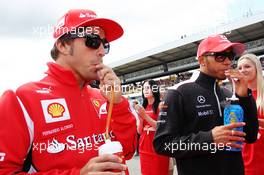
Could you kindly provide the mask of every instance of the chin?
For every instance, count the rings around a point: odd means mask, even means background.
[[[221,80],[225,80],[226,78],[226,76],[224,75],[220,76],[218,76],[217,79]]]
[[[149,98],[150,96],[150,94],[145,94],[145,96],[144,94],[145,98]]]
[[[87,80],[85,81],[90,81],[99,80],[99,78],[96,74],[95,76],[91,76],[84,78]]]

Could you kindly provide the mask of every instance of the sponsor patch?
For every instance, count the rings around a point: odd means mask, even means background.
[[[51,92],[51,88],[50,87],[48,88],[43,88],[36,90],[37,93],[44,94],[49,94]]]
[[[92,101],[95,106],[95,107],[99,108],[100,107],[100,103],[99,100],[94,99],[93,101]]]
[[[51,123],[68,120],[70,119],[70,116],[69,112],[65,99],[61,98],[59,99],[45,100],[41,100],[41,102],[42,108],[46,123]]]
[[[55,30],[58,30],[65,25],[65,16],[64,16],[60,19],[59,20],[56,26]]]
[[[209,116],[214,114],[213,110],[206,110],[204,111],[199,111],[198,114],[199,117]]]
[[[105,100],[97,99],[91,99],[93,106],[99,118],[100,118],[105,115],[106,117],[107,111],[107,102]]]
[[[4,161],[4,160],[6,153],[2,152],[0,152],[0,161]]]
[[[201,95],[197,97],[197,101],[201,104],[204,104],[206,101],[205,97]]]

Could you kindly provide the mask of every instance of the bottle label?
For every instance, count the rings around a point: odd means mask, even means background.
[[[242,107],[239,105],[233,105],[232,103],[232,105],[225,107],[224,112],[224,125],[226,125],[237,122],[243,122],[244,120],[244,113]],[[225,150],[236,151],[241,151],[241,148],[229,148]],[[239,127],[237,128],[232,129],[238,131],[243,131],[243,127]],[[235,142],[238,144],[242,144],[242,142]]]

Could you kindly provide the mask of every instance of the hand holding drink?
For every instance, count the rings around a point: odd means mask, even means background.
[[[244,112],[241,106],[237,103],[239,99],[236,97],[235,92],[236,91],[235,84],[235,80],[232,78],[230,78],[231,82],[232,82],[232,86],[233,92],[232,96],[233,97],[226,99],[231,101],[231,104],[225,107],[224,112],[224,125],[227,125],[233,123],[239,122],[243,122],[244,120]],[[234,132],[235,131],[239,131],[243,132],[243,126],[235,128],[232,131],[232,136]],[[231,148],[226,150],[235,151],[241,151],[241,148]],[[242,145],[242,142],[237,141],[236,144],[238,144]]]
[[[241,74],[238,70],[234,69],[228,69],[230,70],[226,70],[225,73],[226,77],[228,78],[231,83],[232,81],[233,88],[233,92],[234,92],[241,97],[249,96],[248,95],[248,90],[247,83],[245,79],[243,74]]]
[[[108,139],[107,139],[104,144],[100,146],[98,150],[99,156],[101,155],[108,154],[112,154],[117,155],[121,160],[122,158],[122,164],[125,164],[123,153],[123,149],[121,143],[117,141],[112,141]],[[119,170],[112,170],[110,171],[117,172],[122,172]],[[123,174],[125,174],[123,170],[122,173]]]
[[[109,106],[107,119],[106,124],[106,138],[105,143],[101,145],[98,149],[98,152],[99,156],[107,154],[113,154],[118,156],[121,160],[121,164],[125,164],[125,162],[123,154],[123,148],[120,142],[116,141],[111,141],[111,139],[109,135],[110,123],[111,123],[112,111],[115,98],[114,92],[114,88],[112,86],[111,88],[111,98]],[[125,171],[115,170],[111,170],[109,171],[116,172],[122,172],[122,174],[125,174]]]

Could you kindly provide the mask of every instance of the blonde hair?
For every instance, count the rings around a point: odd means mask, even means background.
[[[260,110],[261,114],[264,114],[264,80],[262,74],[262,67],[261,63],[257,57],[257,56],[253,54],[248,53],[243,55],[239,58],[238,62],[244,59],[246,59],[252,62],[254,66],[256,71],[257,85],[257,101],[256,99],[257,108]]]

